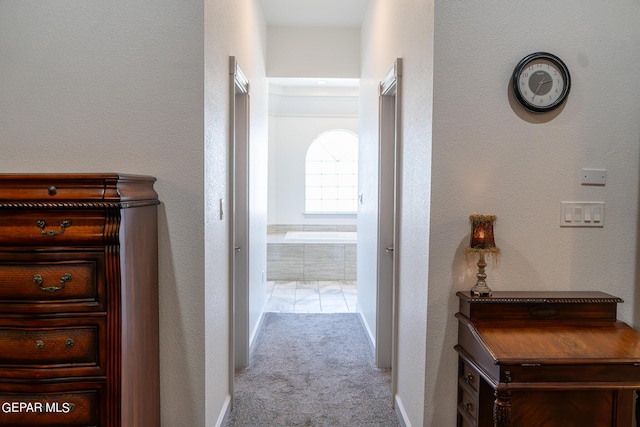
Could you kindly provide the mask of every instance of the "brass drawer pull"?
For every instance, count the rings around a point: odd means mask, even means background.
[[[473,408],[473,404],[471,402],[467,402],[464,407],[467,412],[472,412]]]
[[[43,287],[43,277],[39,274],[35,274],[33,277],[33,282],[37,284],[40,290],[48,292],[55,292],[64,289],[66,283],[72,280],[72,277],[70,273],[65,273],[60,279],[61,286],[55,286]]]
[[[59,235],[64,233],[65,229],[71,226],[72,225],[72,221],[73,220],[69,219],[67,220],[63,220],[60,224],[60,231],[51,230],[47,231],[43,230],[46,226],[46,222],[43,220],[38,220],[37,219],[36,224],[40,230],[40,233],[44,235],[50,236],[54,236]]]
[[[36,348],[40,349],[44,348],[44,341],[40,340],[37,340],[35,344],[36,346]]]
[[[473,374],[469,373],[468,373],[465,379],[467,384],[471,384],[471,383],[474,379],[474,378]]]

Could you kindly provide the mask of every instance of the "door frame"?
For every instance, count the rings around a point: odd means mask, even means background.
[[[399,260],[399,236],[400,214],[401,155],[402,151],[401,136],[401,92],[402,58],[397,58],[393,66],[379,85],[379,112],[378,203],[377,270],[376,274],[377,286],[376,365],[380,367],[391,367],[391,388],[393,403],[397,390],[397,356],[398,310]]]
[[[229,355],[230,371],[229,386],[232,397],[235,369],[247,367],[249,358],[249,311],[248,307],[249,247],[249,134],[250,125],[249,118],[250,105],[249,90],[250,86],[235,57],[230,56],[230,90],[229,155],[229,198],[229,257],[230,261],[229,272],[230,320]]]

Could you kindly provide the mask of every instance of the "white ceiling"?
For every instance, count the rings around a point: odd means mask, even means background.
[[[260,0],[266,20],[268,25],[277,26],[291,26],[298,27],[302,26],[325,27],[360,27],[369,2],[369,0]]]

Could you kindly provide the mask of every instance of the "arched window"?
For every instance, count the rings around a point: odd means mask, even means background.
[[[358,143],[358,138],[356,134],[345,130],[330,130],[319,135],[310,146],[306,155],[305,173],[306,177],[305,186],[305,212],[310,213],[357,213]]]

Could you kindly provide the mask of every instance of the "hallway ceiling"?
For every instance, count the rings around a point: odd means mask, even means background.
[[[303,26],[318,27],[360,27],[370,0],[260,0],[267,24],[273,26],[290,26],[299,27]]]

